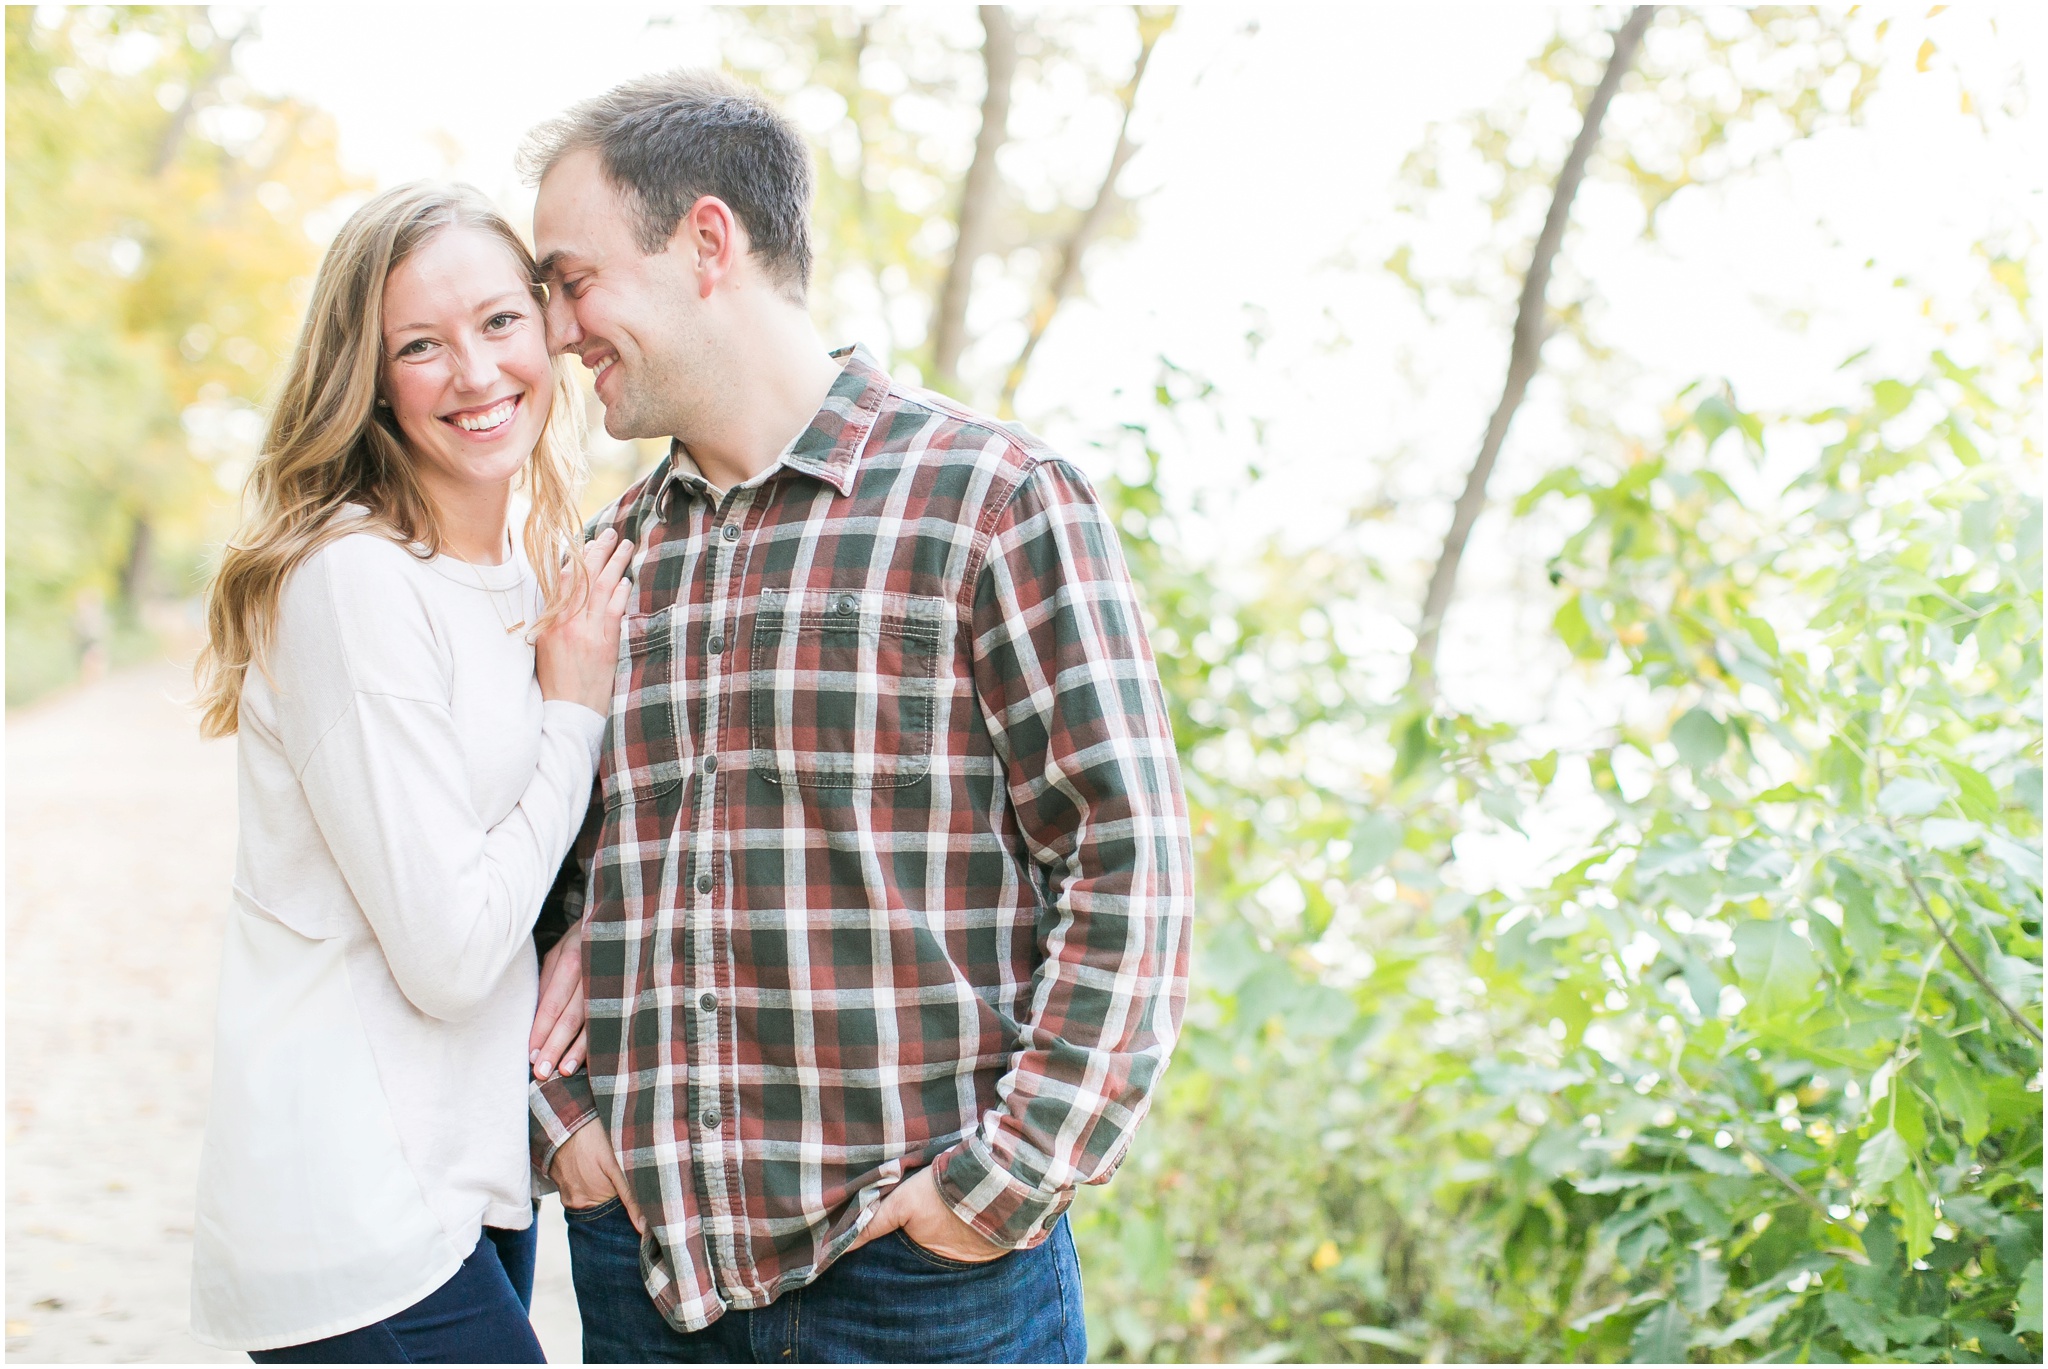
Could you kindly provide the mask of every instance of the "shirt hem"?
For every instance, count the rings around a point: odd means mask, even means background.
[[[194,1324],[190,1329],[195,1340],[214,1348],[246,1352],[278,1349],[307,1344],[365,1328],[396,1314],[421,1301],[455,1276],[470,1252],[465,1250],[420,1287],[396,1299],[377,1304],[368,1312],[347,1314],[305,1329],[281,1333],[265,1333],[253,1336],[222,1336]]]

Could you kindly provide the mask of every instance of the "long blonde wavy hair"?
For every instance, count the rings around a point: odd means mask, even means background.
[[[513,228],[480,193],[468,186],[415,182],[386,191],[353,213],[322,260],[307,313],[245,492],[243,525],[224,547],[206,597],[208,640],[195,666],[204,735],[217,738],[237,732],[242,687],[251,664],[262,670],[282,589],[291,572],[323,545],[367,524],[338,516],[349,503],[370,509],[369,527],[429,557],[441,549],[441,526],[391,410],[377,406],[385,283],[396,267],[438,234],[458,227],[486,232],[503,241],[532,284],[537,303],[546,298],[533,256]],[[547,606],[541,623],[552,621],[584,579],[575,499],[585,474],[581,414],[563,359],[555,358],[550,416],[519,479],[531,499],[522,541]]]

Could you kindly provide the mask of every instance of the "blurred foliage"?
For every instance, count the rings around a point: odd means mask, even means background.
[[[1557,323],[1581,345],[1559,383],[1583,458],[1527,489],[1514,514],[1559,531],[1548,573],[1524,587],[1552,616],[1551,669],[1605,720],[1574,741],[1403,695],[1398,662],[1364,611],[1395,594],[1365,522],[1323,548],[1273,543],[1249,564],[1223,564],[1163,469],[1178,435],[1221,404],[1204,378],[1162,361],[1151,417],[1101,441],[1123,477],[1104,484],[1144,598],[1184,760],[1200,867],[1196,970],[1183,1046],[1118,1181],[1075,1205],[1096,1354],[1124,1360],[2041,1360],[2040,676],[2039,340],[2018,245],[1985,248],[1981,360],[1852,365],[1854,398],[1811,411],[1751,412],[1718,383],[1674,395],[1653,432],[1603,399],[1625,361],[1600,349],[1568,238]],[[297,320],[323,207],[349,192],[319,114],[249,94],[204,10],[8,10],[8,696],[62,679],[81,594],[131,609],[148,584],[186,590]],[[733,67],[780,95],[819,148],[820,322],[915,365],[945,261],[982,90],[972,15],[889,7],[723,10]],[[1878,75],[1861,30],[1817,11],[1666,9],[1617,105],[1593,178],[1641,205],[1643,233],[1684,189],[1742,173],[1816,131],[1855,121]],[[1505,312],[1614,12],[1573,11],[1496,108],[1430,131],[1405,171],[1408,247],[1386,262],[1435,312],[1466,299]],[[1024,15],[1000,240],[977,280],[968,381],[990,387],[1013,356],[1049,253],[1097,187],[1138,27],[1131,10]],[[1549,855],[1539,879],[1487,880],[1483,843],[1521,832]],[[1481,215],[1487,248],[1450,262],[1426,256],[1438,213]]]
[[[1589,515],[1555,561],[1556,630],[1588,686],[1639,685],[1653,719],[1574,753],[1534,752],[1501,724],[1389,702],[1346,645],[1343,557],[1271,551],[1256,590],[1234,593],[1184,548],[1155,479],[1116,482],[1111,491],[1152,614],[1196,816],[1202,911],[1188,1033],[1155,1113],[1105,1202],[1077,1208],[1098,1352],[1131,1359],[2039,1359],[2041,1111],[2038,1021],[2040,998],[2040,504],[2015,484],[2037,461],[2017,397],[1936,355],[1924,375],[1871,382],[1856,405],[1807,414],[1744,414],[1725,393],[1688,393],[1665,435],[1600,474],[1588,469],[1547,479],[1522,501],[1571,500]],[[1591,798],[1594,814],[1542,888],[1465,890],[1446,884],[1459,838]],[[1746,506],[1723,471],[1808,435],[1819,454],[1766,509]],[[1163,422],[1195,397],[1166,378]]]
[[[332,123],[313,109],[254,96],[233,72],[234,35],[215,31],[202,7],[7,8],[7,698],[13,703],[70,679],[100,603],[132,634],[140,608],[153,595],[189,595],[260,430],[255,410],[290,346],[318,250],[304,222],[352,187],[336,167]]]
[[[1589,344],[1582,376],[1561,380],[1583,459],[1533,485],[1513,511],[1569,530],[1547,571],[1563,683],[1609,719],[1580,744],[1401,694],[1358,606],[1386,595],[1365,528],[1306,552],[1276,539],[1245,574],[1204,553],[1203,511],[1177,505],[1161,462],[1218,399],[1200,378],[1163,364],[1153,420],[1103,444],[1126,475],[1107,486],[1150,612],[1195,814],[1200,910],[1189,1026],[1155,1111],[1105,1200],[1076,1206],[1096,1354],[1122,1360],[2041,1360],[2041,518],[2037,435],[2041,349],[2019,260],[1986,247],[1974,367],[1937,352],[1896,376],[1857,367],[1854,400],[1809,412],[1747,413],[1724,385],[1691,386],[1649,433],[1594,405],[1612,361]],[[1665,12],[1600,172],[1659,206],[1684,179],[1704,180],[1746,110],[1788,140],[1856,113],[1873,77],[1811,11]],[[1570,14],[1513,104],[1448,137],[1488,174],[1434,182],[1427,154],[1409,163],[1418,198],[1475,197],[1499,225],[1500,254],[1426,282],[1505,305],[1570,129],[1538,108],[1570,108],[1598,73],[1592,20]],[[1474,841],[1524,832],[1549,858],[1532,888],[1490,881]],[[1673,52],[1695,64],[1672,98]],[[1726,117],[1684,107],[1711,95]]]
[[[966,7],[746,6],[722,12],[729,27],[722,49],[729,68],[780,97],[815,145],[819,176],[815,220],[818,250],[814,310],[827,337],[859,336],[895,370],[913,380],[927,370],[932,305],[951,259],[961,189],[972,155],[985,81],[978,24]],[[1096,193],[1117,138],[1120,87],[1128,80],[1143,24],[1163,21],[1133,6],[1093,9],[1013,10],[1019,57],[992,221],[994,235],[977,278],[965,375],[967,395],[992,408],[996,390],[1022,344],[1034,294],[1056,269],[1059,247]],[[1122,205],[1101,236],[1128,238],[1137,221]]]

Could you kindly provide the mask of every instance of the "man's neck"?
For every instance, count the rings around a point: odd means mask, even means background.
[[[770,467],[815,418],[840,373],[840,363],[830,356],[806,313],[796,309],[775,308],[754,320],[759,326],[727,348],[725,400],[680,439],[700,471],[715,488],[739,486]]]

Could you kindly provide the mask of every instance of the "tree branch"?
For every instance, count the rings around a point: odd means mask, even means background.
[[[159,177],[171,165],[191,120],[200,108],[211,101],[216,85],[233,70],[233,55],[238,45],[255,31],[257,21],[250,19],[234,34],[225,34],[215,27],[214,37],[199,68],[195,71],[193,83],[163,130],[152,158],[148,173],[151,178]]]
[[[2016,1023],[2039,1044],[2043,1042],[2043,1033],[1993,986],[1983,970],[1953,938],[1950,928],[1944,926],[1910,868],[1902,861],[1900,868],[1908,886],[1922,910],[1934,927],[1942,941],[1984,992]]]
[[[998,407],[999,414],[1007,418],[1014,413],[1014,400],[1037,348],[1061,306],[1080,286],[1082,257],[1121,201],[1114,187],[1137,149],[1130,132],[1132,114],[1140,86],[1158,41],[1173,26],[1176,10],[1159,11],[1137,8],[1141,47],[1131,76],[1118,93],[1123,112],[1118,138],[1096,197],[1075,226],[1062,247],[1059,269],[1032,314],[1025,342],[1005,379]]]
[[[1546,308],[1547,285],[1575,198],[1608,108],[1622,78],[1631,65],[1656,6],[1639,4],[1613,36],[1613,51],[1603,77],[1588,99],[1579,134],[1560,172],[1546,219],[1536,242],[1520,298],[1504,390],[1454,510],[1451,526],[1427,589],[1411,662],[1410,680],[1427,698],[1434,694],[1434,662],[1442,622],[1454,592],[1458,568],[1473,527],[1484,506],[1486,486],[1512,420],[1537,369],[1547,331]]]
[[[974,154],[963,185],[953,254],[935,306],[932,327],[932,386],[950,392],[958,387],[958,361],[966,343],[965,322],[975,264],[984,253],[1000,183],[995,158],[1007,138],[1007,121],[1017,57],[1016,29],[1002,6],[984,5],[978,8],[985,35],[983,54],[986,73],[986,88]]]

